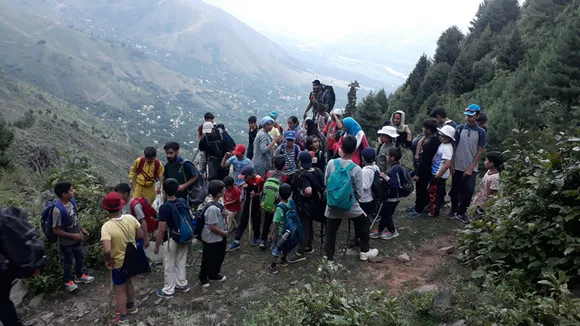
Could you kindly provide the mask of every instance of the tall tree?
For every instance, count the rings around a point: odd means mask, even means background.
[[[449,78],[449,86],[451,90],[454,94],[459,95],[473,90],[475,86],[471,75],[473,62],[467,51],[463,51],[459,56],[453,67],[452,71]]]
[[[437,42],[437,47],[435,53],[434,59],[435,63],[446,63],[452,67],[460,53],[460,46],[463,41],[465,37],[462,33],[457,26],[452,26],[442,33]]]
[[[425,77],[413,104],[413,107],[419,109],[430,95],[437,93],[441,94],[446,91],[448,78],[453,68],[448,64],[444,62],[445,63],[435,63],[429,70]]]
[[[382,126],[382,121],[378,118],[384,115],[383,109],[377,100],[375,93],[372,92],[365,96],[362,100],[358,105],[356,112],[354,117],[360,125],[364,131],[371,134],[375,132]],[[370,140],[374,137],[369,137]]]
[[[498,68],[510,71],[514,71],[518,66],[521,60],[524,58],[525,50],[518,27],[516,25],[513,29],[509,35],[500,45],[496,53],[496,57]]]
[[[347,100],[348,100],[347,104],[345,108],[346,113],[345,111],[346,116],[352,116],[355,114],[357,107],[356,108],[357,97],[357,93],[356,95],[357,90],[360,86],[358,82],[358,81],[355,80],[348,85],[350,89],[347,95]]]
[[[424,53],[419,59],[415,67],[409,76],[406,82],[405,86],[408,87],[412,96],[416,96],[423,79],[426,74],[431,62]]]

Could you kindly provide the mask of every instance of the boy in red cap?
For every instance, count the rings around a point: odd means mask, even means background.
[[[128,325],[127,313],[133,314],[137,313],[138,309],[135,305],[134,292],[134,287],[130,278],[125,277],[121,270],[125,257],[125,253],[128,243],[132,243],[136,247],[136,239],[142,239],[144,235],[139,223],[134,216],[128,214],[122,215],[122,210],[125,203],[117,192],[111,192],[105,196],[102,202],[103,209],[106,210],[110,220],[103,225],[101,231],[101,239],[103,246],[103,254],[105,258],[107,268],[111,270],[112,280],[116,294],[117,308],[120,314],[114,322],[119,325]]]
[[[233,251],[240,248],[240,242],[242,235],[251,219],[253,235],[252,244],[254,246],[260,245],[261,237],[260,231],[261,222],[260,197],[264,184],[264,179],[255,173],[254,169],[250,166],[245,166],[241,172],[241,174],[245,182],[242,188],[243,190],[241,198],[244,202],[242,212],[241,221],[236,233],[235,239],[229,247],[228,251]]]
[[[238,187],[244,185],[244,178],[240,177],[242,169],[247,166],[251,166],[252,162],[249,158],[245,157],[246,152],[246,148],[243,144],[238,144],[232,152],[226,153],[223,159],[221,164],[222,168],[229,170],[230,165],[233,165],[234,169],[234,175],[235,183]]]

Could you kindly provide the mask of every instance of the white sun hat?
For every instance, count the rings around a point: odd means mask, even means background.
[[[397,138],[399,136],[395,127],[391,126],[383,126],[377,133],[380,135],[387,135],[393,138]]]
[[[455,141],[455,137],[454,139],[455,133],[455,129],[453,126],[449,125],[446,125],[441,128],[438,128],[438,131],[442,134],[450,138],[454,141]]]

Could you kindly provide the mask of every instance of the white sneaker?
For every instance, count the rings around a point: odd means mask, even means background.
[[[366,261],[371,257],[376,257],[378,254],[378,249],[369,249],[369,251],[367,252],[361,252],[359,256],[360,260],[362,261]]]

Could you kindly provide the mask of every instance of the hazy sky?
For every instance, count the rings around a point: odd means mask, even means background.
[[[357,1],[333,0],[203,0],[205,2],[223,9],[268,37],[273,38],[278,35],[306,42],[316,42],[322,39],[328,40],[328,36],[323,37],[316,27],[332,31],[332,35],[342,36],[347,34],[365,32],[369,33],[383,32],[404,31],[406,35],[428,31],[435,31],[439,33],[451,25],[456,25],[465,32],[476,11],[481,0],[361,0]]]

